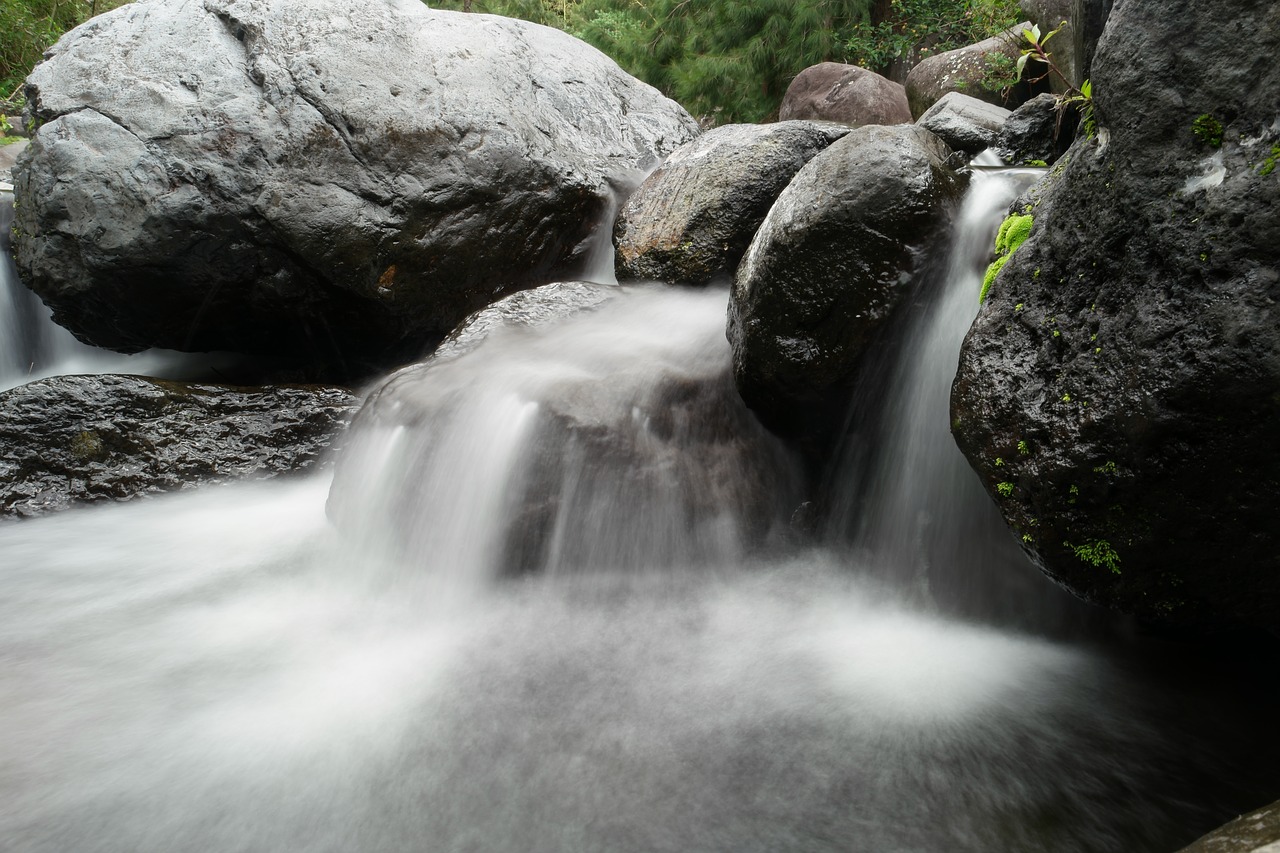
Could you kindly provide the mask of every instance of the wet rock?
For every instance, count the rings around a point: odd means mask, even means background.
[[[1044,80],[1052,92],[1062,94],[1068,92],[1068,85],[1078,87],[1084,78],[1082,74],[1082,64],[1076,53],[1074,44],[1077,25],[1073,17],[1072,0],[1020,0],[1019,6],[1025,17],[1040,29],[1042,36],[1057,31],[1046,47],[1052,59],[1063,74],[1064,80],[1052,74]],[[1033,72],[1038,75],[1045,70],[1042,64]]]
[[[1056,95],[1046,93],[1037,96],[1017,108],[1001,128],[995,147],[997,153],[1008,165],[1052,165],[1067,148],[1074,137],[1074,127],[1080,118],[1074,109],[1063,108]]]
[[[908,74],[905,86],[912,116],[919,118],[947,92],[959,92],[993,104],[1014,108],[1027,99],[1029,92],[1024,84],[1019,84],[1006,96],[997,80],[1012,72],[1023,45],[1022,31],[1030,26],[1030,22],[1023,22],[1002,33],[975,44],[927,57],[915,65]]]
[[[1056,179],[1041,195],[1028,238],[998,274],[963,347],[952,399],[954,436],[1025,547],[1050,577],[1090,601],[1172,625],[1280,627],[1280,398],[1280,123],[1277,119],[1280,69],[1267,59],[1280,49],[1280,7],[1268,0],[1240,0],[1199,7],[1158,0],[1116,6],[1098,49],[1093,75],[1097,138],[1078,140],[1055,169]],[[1205,61],[1184,63],[1190,50]]]
[[[1111,11],[1113,0],[1072,0],[1072,48],[1075,55],[1080,80],[1089,79],[1097,44],[1102,34]]]
[[[1280,801],[1240,817],[1203,837],[1179,852],[1181,853],[1277,853],[1280,849]]]
[[[812,159],[779,196],[740,265],[731,295],[728,334],[733,352],[735,380],[744,400],[770,428],[785,436],[806,440],[826,431],[843,408],[853,376],[876,337],[910,294],[912,281],[950,203],[963,187],[963,180],[944,164],[951,152],[937,137],[915,125],[858,128]]]
[[[706,284],[717,278],[731,278],[756,231],[777,196],[806,162],[850,130],[846,126],[806,121],[786,121],[765,125],[730,125],[718,127],[676,150],[638,189],[622,207],[615,227],[616,269],[618,279],[643,279],[694,285]]]
[[[953,149],[971,154],[976,154],[994,145],[1004,124],[1012,113],[1006,109],[957,92],[948,92],[921,116],[917,124],[935,134]]]
[[[596,220],[612,204],[613,188],[697,133],[696,124],[680,107],[625,73],[603,54],[561,32],[510,19],[430,10],[420,3],[258,2],[149,0],[95,18],[65,36],[27,79],[29,109],[39,129],[15,176],[19,207],[15,245],[22,277],[54,310],[56,319],[87,341],[128,352],[150,346],[184,350],[232,350],[345,365],[395,363],[437,341],[472,311],[513,290],[545,282],[581,263]]]
[[[911,123],[912,117],[904,86],[860,66],[831,62],[825,62],[802,70],[789,85],[779,109],[779,120],[802,119],[838,122],[855,127],[866,125],[886,125]]]
[[[315,468],[325,462],[326,451],[356,410],[357,398],[347,389],[318,386],[282,386],[255,388],[178,383],[133,376],[60,376],[36,381],[0,394],[0,515],[29,516],[66,508],[76,503],[119,500],[238,479],[263,479]]]

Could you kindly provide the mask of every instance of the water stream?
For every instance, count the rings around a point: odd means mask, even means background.
[[[325,477],[223,487],[0,524],[0,833],[5,851],[433,851],[1171,851],[1218,823],[1278,795],[1259,781],[1275,764],[1276,695],[1210,657],[1082,629],[1078,640],[1000,615],[1020,606],[1032,616],[1057,606],[1057,591],[1032,572],[1006,583],[995,568],[1018,561],[946,435],[945,388],[978,287],[944,285],[979,269],[1008,184],[960,213],[957,258],[904,343],[893,383],[917,402],[886,401],[877,433],[901,435],[891,451],[849,452],[844,505],[862,521],[822,542],[799,542],[784,523],[796,500],[789,457],[749,421],[729,384],[724,292],[622,287],[603,306],[545,328],[501,331],[458,359],[403,375],[383,392],[385,417],[361,419],[334,489]],[[1013,606],[979,604],[989,593]]]

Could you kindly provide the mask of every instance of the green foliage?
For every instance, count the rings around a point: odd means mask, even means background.
[[[1014,483],[1005,481],[1007,482],[1001,482],[996,485],[996,489],[999,495],[1006,498],[1012,496],[1014,489]]]
[[[995,242],[996,258],[988,267],[985,273],[979,298],[980,303],[984,302],[997,275],[1012,255],[1027,239],[1034,221],[1034,216],[1014,214],[1006,218],[1002,223],[997,234]]]
[[[1120,557],[1106,540],[1092,540],[1082,545],[1073,545],[1067,541],[1063,543],[1064,547],[1070,549],[1078,559],[1088,564],[1109,569],[1114,574],[1120,574]]]
[[[874,22],[868,21],[853,28],[845,43],[848,61],[883,73],[897,60],[913,66],[922,56],[950,50],[980,41],[1011,27],[1022,19],[1016,0],[890,0],[882,18]],[[998,77],[1007,75],[1008,69],[993,68],[990,72]]]
[[[1221,122],[1210,114],[1204,113],[1193,120],[1191,127],[1192,133],[1199,142],[1213,148],[1217,148],[1221,146],[1223,138],[1224,128]]]
[[[1280,159],[1280,145],[1276,145],[1272,147],[1271,152],[1258,169],[1258,175],[1262,177],[1268,176],[1276,169],[1277,163]]]
[[[31,69],[42,57],[44,51],[55,43],[63,33],[94,15],[123,5],[125,0],[0,0],[0,110],[13,110],[19,106],[21,84]]]

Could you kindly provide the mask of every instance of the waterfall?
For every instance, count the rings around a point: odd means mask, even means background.
[[[855,441],[834,481],[853,484],[841,500],[858,520],[848,537],[801,545],[782,522],[797,502],[794,462],[742,409],[729,380],[723,292],[612,286],[596,307],[548,325],[496,328],[478,344],[394,375],[355,425],[332,485],[323,477],[221,487],[0,525],[0,836],[14,853],[264,850],[347,851],[936,851],[1082,853],[1171,851],[1235,814],[1274,798],[1276,689],[1241,662],[1238,673],[1174,647],[1107,637],[1071,642],[993,622],[980,606],[958,619],[943,606],[945,578],[1000,563],[982,519],[985,498],[965,485],[935,411],[979,289],[967,271],[952,295],[920,294],[927,319],[903,337],[891,384],[902,393],[862,435],[898,434],[890,451]],[[962,212],[964,271],[980,265],[1007,189],[976,212]],[[1003,589],[1013,601],[1041,601],[1039,576]]]

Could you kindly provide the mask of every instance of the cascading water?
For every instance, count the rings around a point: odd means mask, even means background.
[[[0,835],[9,851],[305,850],[310,851],[1164,851],[1277,794],[1256,781],[1275,764],[1273,694],[1242,692],[1239,681],[1196,682],[1194,663],[1180,655],[1176,682],[1158,677],[1161,652],[1072,644],[937,616],[851,570],[869,554],[919,555],[933,578],[948,549],[919,544],[931,463],[909,471],[929,439],[892,451],[906,493],[874,485],[883,518],[870,517],[853,555],[839,547],[782,550],[766,533],[793,504],[787,458],[745,418],[728,381],[722,293],[615,287],[600,306],[553,325],[497,330],[476,346],[395,377],[357,427],[330,498],[338,526],[326,522],[324,479],[220,488],[0,525],[0,732]],[[952,558],[966,567],[984,562],[972,521],[938,522],[936,505],[924,513],[925,540],[950,529]],[[894,483],[887,469],[863,482]]]

